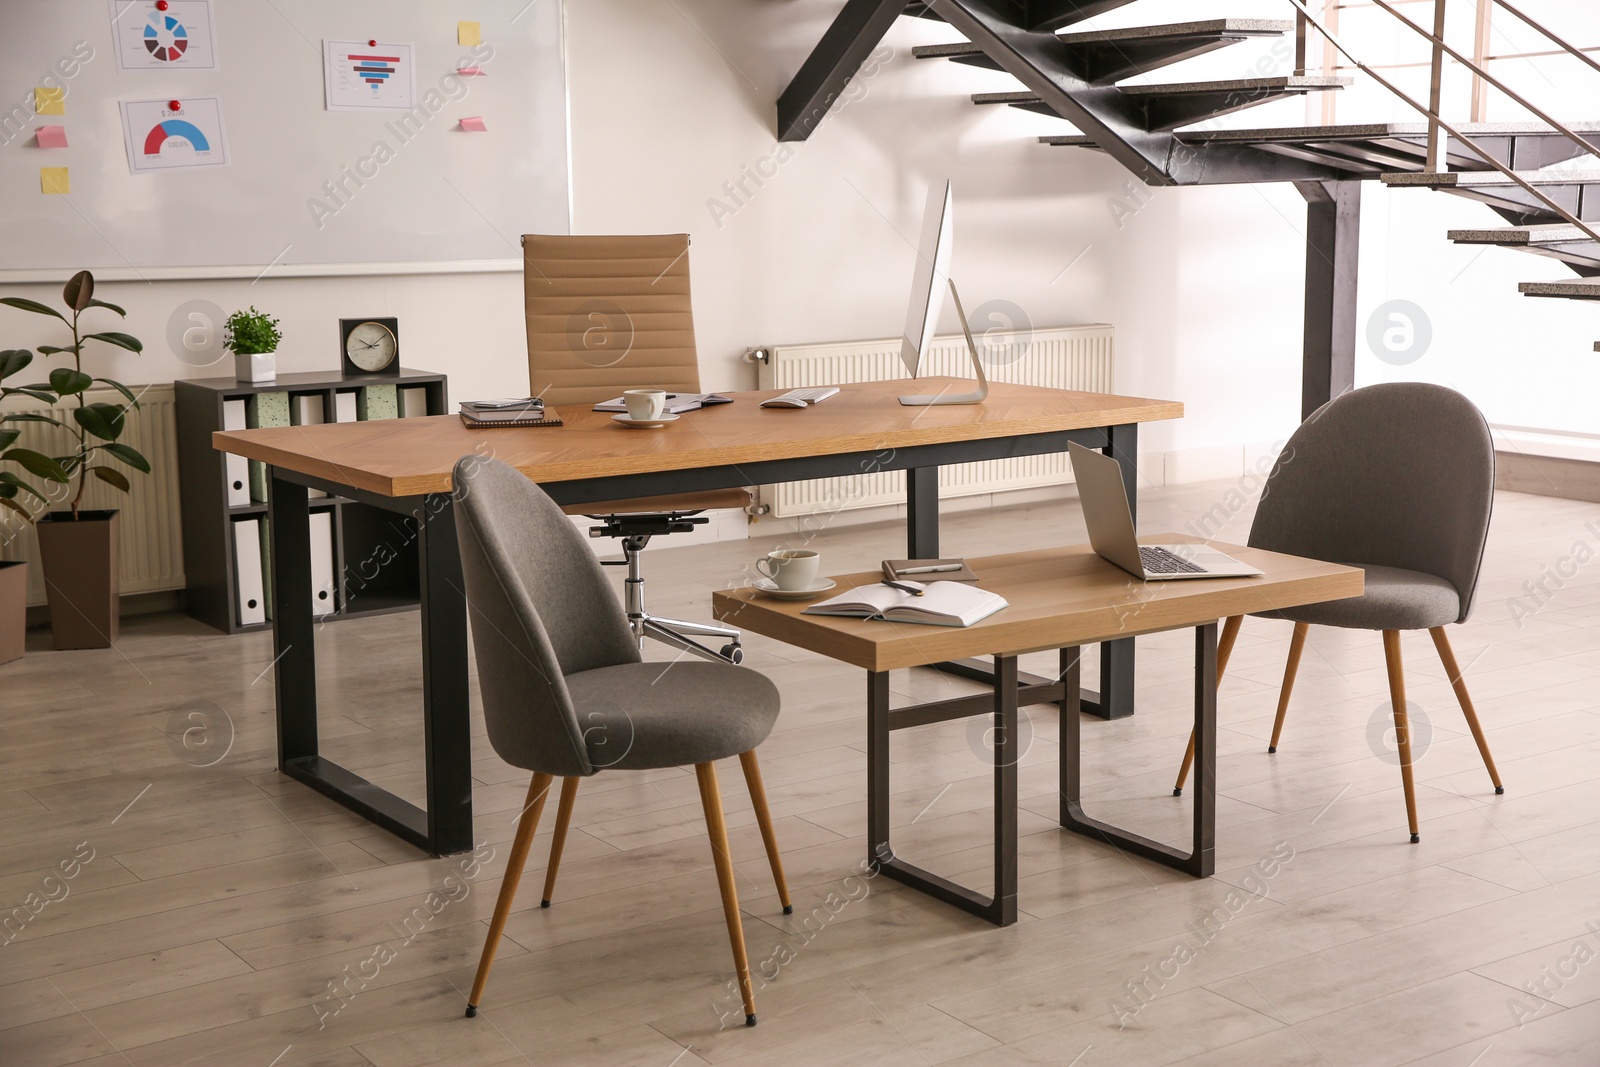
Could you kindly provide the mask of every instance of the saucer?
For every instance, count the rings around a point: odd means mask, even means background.
[[[818,578],[809,589],[799,590],[782,590],[768,578],[758,578],[754,583],[755,588],[765,594],[774,598],[784,600],[806,600],[836,588],[836,584],[832,579]]]
[[[613,415],[613,421],[630,428],[659,428],[677,420],[680,416],[676,414],[664,413],[658,419],[642,420],[637,420],[624,413]]]

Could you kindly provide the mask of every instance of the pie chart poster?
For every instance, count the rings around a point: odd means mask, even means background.
[[[154,0],[110,0],[111,25],[118,68],[122,70],[212,70],[217,67],[210,0],[169,0],[165,10],[158,9]]]
[[[229,161],[219,99],[215,97],[193,97],[181,101],[179,109],[171,109],[172,100],[122,101],[120,106],[125,143],[131,172],[136,173],[228,165]]]

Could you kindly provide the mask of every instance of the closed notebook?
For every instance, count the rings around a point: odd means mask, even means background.
[[[902,584],[921,587],[925,592],[919,596],[884,585],[865,585],[806,608],[802,613],[882,619],[888,621],[960,627],[970,626],[1008,606],[1008,602],[997,594],[957,582],[933,582],[925,585],[909,581]]]

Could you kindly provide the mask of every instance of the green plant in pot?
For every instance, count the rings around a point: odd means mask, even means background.
[[[26,350],[0,350],[0,554],[13,555],[10,551],[25,527],[32,524],[40,512],[61,496],[61,487],[69,484],[69,477],[58,461],[34,449],[18,446],[24,423],[42,423],[66,428],[58,419],[43,413],[6,410],[6,401],[17,396],[54,405],[57,399],[49,387],[33,385],[16,386],[4,384],[31,365],[35,354]],[[0,665],[22,657],[25,647],[27,575],[25,562],[0,559]]]
[[[235,354],[236,376],[240,382],[269,382],[275,380],[275,354],[282,337],[279,327],[279,320],[259,311],[253,305],[247,310],[239,310],[230,315],[226,323],[224,346]]]
[[[67,479],[64,509],[50,510],[35,522],[55,644],[58,649],[107,647],[115,641],[119,627],[118,513],[114,510],[92,510],[82,507],[90,476],[125,493],[132,488],[121,467],[149,474],[150,464],[136,449],[120,442],[129,408],[139,407],[133,392],[120,382],[93,376],[83,370],[84,356],[92,341],[134,352],[142,351],[142,342],[129,334],[111,331],[85,332],[82,319],[89,311],[106,310],[125,317],[124,309],[94,297],[94,279],[88,271],[80,271],[67,282],[62,292],[67,314],[37,301],[18,297],[0,298],[0,304],[59,320],[70,332],[70,345],[35,345],[40,355],[69,357],[71,365],[52,368],[48,382],[27,387],[33,397],[71,404],[72,423],[63,425],[65,454],[52,457]],[[117,403],[90,399],[89,391],[98,386],[121,395]]]

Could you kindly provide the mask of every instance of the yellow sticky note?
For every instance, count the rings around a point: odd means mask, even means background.
[[[46,115],[65,115],[65,88],[55,88],[37,87],[34,91],[35,110],[37,114]]]
[[[40,170],[41,193],[46,194],[68,194],[71,192],[68,168],[64,167],[47,167]]]
[[[476,21],[458,21],[458,45],[475,46],[481,43],[481,30],[480,23]]]

